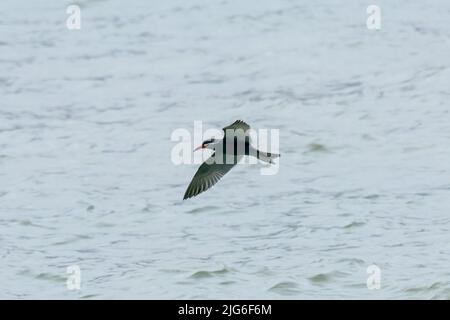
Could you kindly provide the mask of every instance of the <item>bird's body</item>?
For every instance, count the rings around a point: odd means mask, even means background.
[[[279,154],[273,154],[260,151],[252,146],[248,131],[251,127],[241,120],[237,120],[232,124],[224,128],[225,135],[223,139],[209,139],[204,141],[201,146],[194,150],[207,148],[215,151],[199,168],[188,187],[186,191],[183,199],[187,199],[193,197],[210,188],[215,184],[245,156],[253,156],[261,160],[269,163],[273,163],[273,159],[279,157]]]

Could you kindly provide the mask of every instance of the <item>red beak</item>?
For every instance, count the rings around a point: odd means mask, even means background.
[[[203,148],[204,147],[203,144],[193,150],[193,152],[194,152]]]

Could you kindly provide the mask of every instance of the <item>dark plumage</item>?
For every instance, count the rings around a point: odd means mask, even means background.
[[[204,141],[200,147],[195,150],[206,148],[215,150],[211,157],[202,164],[197,171],[187,189],[184,195],[184,200],[195,196],[205,191],[214,185],[241,160],[244,155],[252,155],[263,161],[271,163],[273,158],[279,157],[278,154],[265,153],[252,147],[250,142],[250,138],[247,132],[250,128],[248,124],[241,120],[237,120],[232,124],[224,128],[225,135],[223,139],[209,139]],[[244,150],[238,150],[238,144],[244,143]],[[230,136],[226,136],[231,133],[232,134],[236,133],[236,136],[233,136],[233,141],[229,141]],[[242,130],[241,132],[236,130]],[[226,152],[230,150],[231,152]]]

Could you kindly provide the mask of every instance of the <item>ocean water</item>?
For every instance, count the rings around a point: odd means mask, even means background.
[[[0,12],[0,298],[121,299],[206,299],[228,298],[283,299],[450,299],[450,25],[450,1],[376,1],[381,9],[381,30],[367,30],[367,3],[359,1],[183,1],[76,1],[81,9],[81,30],[66,29],[66,7],[73,2],[44,0],[2,0]],[[214,188],[186,202],[181,199],[198,165],[173,165],[171,133],[178,128],[193,130],[194,121],[203,121],[205,127],[221,128],[237,119],[246,120],[253,128],[280,129],[280,158],[278,175],[260,175],[260,166],[236,166]],[[380,289],[367,289],[368,267],[375,264],[380,271]],[[80,290],[69,290],[67,283],[69,266],[80,267]]]

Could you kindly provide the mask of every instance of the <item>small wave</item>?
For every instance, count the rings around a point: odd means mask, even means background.
[[[345,229],[349,229],[362,226],[365,225],[365,222],[359,222],[355,221],[351,223],[344,226],[343,228]]]
[[[329,152],[329,150],[325,145],[318,143],[311,143],[307,145],[307,151],[305,152],[312,153],[325,153]]]
[[[89,294],[87,295],[81,296],[80,299],[89,299],[94,298],[100,296],[97,294]]]
[[[58,275],[47,273],[40,273],[35,277],[36,279],[45,280],[56,282],[65,282],[67,279],[65,277]]]
[[[363,197],[364,199],[373,200],[380,198],[381,196],[377,194],[371,194]]]
[[[95,224],[96,227],[103,228],[107,228],[114,227],[115,225],[115,224],[104,222],[99,222]]]
[[[315,284],[322,284],[330,282],[334,279],[338,277],[341,277],[345,275],[344,273],[336,271],[331,272],[325,273],[320,273],[313,276],[307,279],[311,282]]]
[[[283,281],[285,282],[280,282],[276,284],[269,289],[269,291],[277,293],[283,295],[291,295],[300,293],[300,291],[297,283],[290,281]]]
[[[220,209],[220,207],[216,206],[202,206],[204,207],[199,207],[188,211],[188,213],[192,214],[201,213],[205,212],[214,211],[218,209]]]
[[[429,286],[415,287],[414,287],[406,289],[405,292],[414,293],[420,293],[433,291],[437,290],[441,287],[441,283],[437,282],[434,283]]]
[[[361,259],[355,258],[344,258],[337,261],[341,263],[346,263],[350,265],[358,265],[360,266],[365,264],[365,261]]]
[[[224,266],[223,268],[218,270],[212,271],[206,271],[204,270],[198,271],[192,274],[189,278],[194,279],[199,279],[210,278],[220,276],[228,273],[232,271]]]
[[[37,274],[33,273],[31,270],[27,269],[19,272],[18,275],[23,276],[29,277],[40,280],[45,280],[55,282],[64,282],[68,279],[66,277],[56,274],[49,273],[45,272]]]

